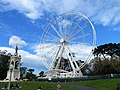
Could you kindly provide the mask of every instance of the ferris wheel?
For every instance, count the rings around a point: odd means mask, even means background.
[[[86,63],[89,62],[91,55],[92,50],[94,47],[96,43],[96,34],[95,29],[93,25],[89,19],[84,15],[80,13],[67,13],[62,15],[61,15],[52,20],[51,21],[46,27],[43,34],[42,33],[40,48],[41,54],[44,59],[42,60],[45,66],[48,68],[49,72],[49,76],[56,77],[60,76],[60,77],[64,76],[71,77],[76,76],[74,75],[82,76],[81,68],[83,68]]]

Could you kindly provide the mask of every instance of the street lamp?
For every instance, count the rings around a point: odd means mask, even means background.
[[[12,73],[14,66],[12,65],[10,65],[10,70],[9,68],[10,72],[10,76],[8,86],[8,90],[10,90],[11,79]]]

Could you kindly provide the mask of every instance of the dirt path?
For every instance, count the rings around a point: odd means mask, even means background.
[[[67,86],[71,86],[76,87],[81,89],[79,90],[98,90],[90,87],[82,86],[74,84],[66,84]]]

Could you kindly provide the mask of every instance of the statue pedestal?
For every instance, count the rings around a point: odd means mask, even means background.
[[[8,82],[10,78],[10,73],[11,75],[11,81],[18,81],[20,78],[20,71],[16,70],[18,69],[13,69],[11,73],[10,69],[7,73],[7,76],[5,80],[2,80]]]

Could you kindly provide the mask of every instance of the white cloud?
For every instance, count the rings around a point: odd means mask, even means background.
[[[41,18],[44,14],[44,12],[50,12],[58,14],[58,15],[61,14],[68,12],[74,11],[79,12],[81,12],[92,19],[95,23],[99,24],[103,24],[105,26],[111,24],[117,24],[120,20],[120,11],[119,13],[120,7],[120,0],[109,0],[111,1],[105,0],[95,0],[97,1],[89,0],[58,0],[60,1],[56,0],[1,0],[0,3],[1,1],[4,5],[1,4],[1,8],[0,11],[16,10],[20,13],[22,13],[27,17],[33,20],[35,20]]]
[[[21,60],[22,66],[24,66],[28,68],[28,69],[31,68],[35,69],[36,73],[38,74],[41,70],[46,70],[46,69],[42,62],[41,63],[42,58],[36,55],[32,54],[30,54],[30,53],[23,50],[18,50],[18,54],[21,55],[22,59]],[[14,53],[14,49],[13,48],[5,47],[0,47],[0,50],[5,51],[3,50],[7,50],[7,52],[12,54],[13,55]],[[37,70],[38,71],[36,71],[36,70]]]
[[[9,45],[13,46],[14,48],[16,45],[20,48],[27,45],[27,43],[19,37],[15,36],[11,36],[13,37],[10,37],[9,41]]]
[[[120,31],[120,27],[116,27],[112,30],[115,31]]]
[[[91,52],[93,48],[92,46],[84,45],[72,45],[71,48],[72,52],[73,50],[76,55],[76,57],[77,57],[82,60],[85,61],[86,61]]]
[[[16,10],[20,13],[22,13],[28,17],[29,18],[34,20],[35,19],[39,18],[41,15],[41,14],[38,9],[39,3],[36,3],[35,0],[11,0],[13,1],[9,0],[1,0],[0,3],[1,1],[4,5],[2,9],[2,11],[15,10]]]

